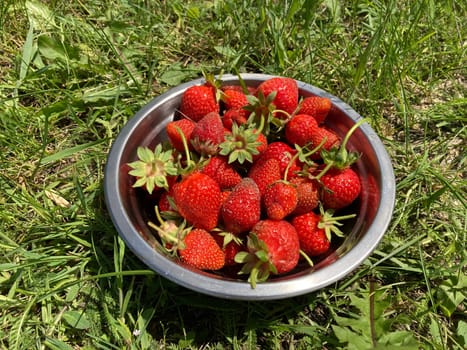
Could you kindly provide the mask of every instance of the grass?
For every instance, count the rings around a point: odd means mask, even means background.
[[[466,5],[459,1],[416,0],[412,1],[314,1],[310,0],[212,1],[45,1],[3,0],[0,5],[0,337],[0,349],[338,349],[400,348],[413,349],[463,349],[467,343],[466,294],[466,120]],[[393,160],[397,181],[397,199],[393,220],[382,243],[360,268],[342,281],[314,293],[281,301],[245,302],[217,299],[186,290],[147,269],[123,244],[112,225],[103,202],[103,170],[111,143],[127,120],[150,99],[176,85],[199,76],[202,70],[213,72],[258,72],[285,75],[314,84],[344,99],[369,120],[382,139]]]

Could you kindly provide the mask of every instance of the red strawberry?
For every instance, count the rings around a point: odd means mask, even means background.
[[[285,77],[275,77],[267,80],[263,82],[258,86],[256,94],[262,93],[265,98],[270,94],[274,92],[276,93],[275,97],[272,103],[275,105],[275,109],[284,111],[290,115],[295,111],[298,105],[298,98],[299,94],[297,82],[293,79]],[[276,113],[276,117],[282,119],[287,119],[288,115],[281,113]]]
[[[242,86],[238,85],[226,85],[221,87],[222,91],[231,90],[235,90],[240,92],[245,93]],[[248,94],[253,94],[256,92],[256,88],[251,86],[247,86],[247,90]]]
[[[319,227],[321,216],[313,212],[310,212],[294,217],[291,222],[297,232],[299,238],[301,250],[310,257],[318,256],[324,254],[330,248],[330,239],[326,235],[325,229]]]
[[[268,141],[266,137],[263,133],[259,132],[257,134],[258,137],[256,141],[260,143],[259,144],[256,148],[258,152],[258,154],[253,155],[253,161],[255,161],[259,159],[266,150],[268,146]]]
[[[224,141],[224,137],[225,133],[223,124],[219,114],[216,112],[211,112],[204,116],[201,120],[197,122],[191,134],[190,140],[195,150],[202,154],[208,155],[212,155],[217,153],[219,144]]]
[[[301,102],[298,114],[307,114],[311,116],[316,120],[318,124],[322,124],[325,120],[331,108],[332,104],[330,99],[325,97],[315,96],[311,96],[303,99]]]
[[[192,149],[192,145],[189,141],[193,130],[195,126],[195,122],[189,119],[184,118],[178,120],[169,122],[166,127],[166,131],[169,139],[170,144],[177,150],[184,153],[184,146],[183,142],[182,137],[179,132],[179,130],[183,134],[189,148]],[[180,130],[176,129],[179,128]]]
[[[225,266],[225,257],[224,253],[212,235],[207,231],[203,229],[193,229],[185,236],[181,245],[178,250],[179,255],[182,261],[196,268],[204,270],[218,270]]]
[[[283,219],[294,211],[297,205],[298,199],[298,195],[296,186],[288,182],[282,181],[277,181],[267,187],[262,198],[266,214],[270,219],[277,220],[281,220]]]
[[[305,114],[298,114],[293,116],[291,120],[286,123],[285,128],[285,137],[287,141],[291,144],[297,144],[300,146],[304,146],[309,143],[313,141],[313,135],[318,127],[318,123],[316,121],[312,116]]]
[[[322,184],[321,197],[323,204],[326,208],[339,209],[343,208],[349,205],[357,199],[361,190],[361,185],[359,177],[355,171],[348,167],[341,170],[333,168],[320,177],[320,183]]]
[[[213,229],[217,226],[219,213],[221,205],[221,192],[218,183],[208,175],[197,172],[188,175],[178,183],[173,186],[173,196],[175,205],[180,214],[187,222],[195,227],[204,229],[209,231]]]
[[[249,104],[246,96],[243,92],[236,89],[223,89],[223,94],[221,95],[221,99],[224,104],[226,110],[233,109],[238,109],[241,113],[244,118],[248,118],[249,112],[242,108]]]
[[[229,109],[224,112],[222,119],[223,124],[226,129],[231,130],[232,130],[233,125],[234,123],[238,125],[243,125],[247,123],[247,119],[241,109],[236,108],[234,109]]]
[[[279,163],[281,175],[282,179],[288,166],[289,167],[288,172],[287,179],[290,179],[296,176],[296,172],[300,171],[301,169],[297,159],[292,159],[297,151],[286,143],[281,141],[276,141],[268,144],[267,149],[263,153],[260,160],[267,159],[276,159]]]
[[[273,158],[269,159],[263,159],[261,158],[253,164],[248,173],[248,177],[250,177],[257,185],[261,194],[263,194],[267,187],[274,182],[281,179],[280,166],[278,160]]]
[[[224,252],[225,258],[225,266],[233,266],[238,264],[234,260],[237,253],[246,250],[240,239],[236,236],[230,233],[214,233],[213,236],[218,244]]]
[[[338,135],[333,131],[325,127],[317,127],[315,131],[311,136],[313,147],[317,147],[319,145],[323,142],[323,143],[319,150],[314,154],[309,157],[315,159],[319,159],[321,156],[321,151],[324,150],[328,151],[334,148],[338,148],[340,145],[340,139]]]
[[[298,195],[297,200],[297,204],[295,209],[292,214],[297,215],[303,214],[311,211],[317,208],[319,203],[319,198],[318,187],[314,181],[311,181],[301,177],[298,177],[290,180],[290,182],[296,186]]]
[[[161,212],[166,211],[172,211],[173,209],[170,202],[169,197],[170,196],[169,192],[165,191],[161,193],[161,194],[158,201],[158,207]]]
[[[243,178],[239,184],[235,186],[230,194],[224,202],[221,209],[221,216],[226,230],[235,234],[239,234],[249,230],[259,221],[261,212],[261,196],[257,185],[251,178]]]
[[[220,113],[220,107],[216,99],[216,91],[214,87],[208,84],[204,85],[198,85],[190,87],[184,92],[181,99],[180,110],[181,113],[188,118],[196,122],[200,120],[207,114],[213,112]]]
[[[201,172],[208,175],[216,181],[219,185],[222,190],[234,187],[236,185],[241,181],[241,177],[239,173],[234,169],[232,165],[228,164],[227,159],[221,156],[212,156],[208,161],[206,165],[202,168]]]
[[[299,259],[300,253],[299,241],[297,233],[294,227],[288,222],[284,220],[271,220],[267,219],[258,222],[252,229],[248,236],[247,247],[248,252],[239,252],[234,260],[239,263],[245,263],[240,273],[250,274],[249,282],[254,289],[257,282],[262,282],[269,278],[270,273],[277,274],[287,273],[296,267]]]

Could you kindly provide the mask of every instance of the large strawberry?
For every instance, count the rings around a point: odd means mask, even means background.
[[[186,227],[186,221],[180,222],[172,220],[163,220],[157,207],[156,208],[156,216],[158,220],[158,224],[149,221],[148,225],[157,232],[162,244],[159,244],[160,249],[164,250],[167,254],[174,257],[178,257],[187,264],[199,269],[206,270],[218,270],[224,267],[225,263],[225,256],[223,251],[214,238],[211,233],[203,229],[199,228]],[[159,245],[155,241],[154,245]]]
[[[208,175],[216,181],[219,185],[222,190],[232,188],[236,185],[242,180],[241,176],[235,169],[232,165],[228,163],[226,158],[222,156],[211,156],[208,161],[206,165],[201,169],[201,172]]]
[[[182,261],[196,268],[204,270],[218,270],[225,266],[225,254],[212,235],[207,231],[203,229],[193,229],[184,237],[181,245],[179,245],[178,253]]]
[[[188,175],[179,182],[173,186],[173,199],[178,212],[190,224],[197,228],[202,228],[209,231],[213,229],[217,226],[219,213],[221,205],[221,192],[218,183],[208,175],[199,172],[195,172]]]
[[[307,256],[312,257],[321,255],[327,252],[330,246],[330,242],[333,234],[342,238],[343,234],[339,227],[343,224],[339,221],[353,218],[355,215],[351,214],[334,218],[332,210],[324,211],[322,207],[320,207],[320,213],[310,212],[300,215],[294,217],[291,222],[297,232],[299,239],[301,249]]]
[[[261,83],[257,88],[256,95],[261,94],[266,97],[272,93],[276,93],[272,102],[276,111],[275,116],[280,119],[287,119],[296,109],[298,105],[298,98],[299,94],[297,82],[293,79],[285,77],[273,77]],[[280,111],[285,111],[286,113],[277,112]]]
[[[288,180],[296,176],[297,172],[301,170],[298,159],[294,157],[297,151],[286,143],[281,141],[276,141],[268,144],[266,150],[262,153],[261,160],[272,159],[276,159],[279,163],[280,168],[281,178],[285,178],[286,169],[288,173],[287,178]]]
[[[230,194],[224,202],[221,209],[221,216],[226,230],[235,234],[239,234],[248,231],[259,221],[261,212],[261,196],[257,185],[251,178],[243,178],[240,183],[235,186]]]
[[[224,140],[225,131],[219,113],[215,112],[211,112],[204,116],[201,120],[197,122],[190,136],[190,141],[192,144],[194,149],[201,154],[208,155],[217,154],[219,146]]]
[[[311,144],[315,147],[321,146],[317,152],[309,158],[315,159],[319,159],[322,155],[321,151],[329,151],[334,148],[338,148],[340,145],[340,139],[338,135],[333,131],[324,126],[321,126],[316,128],[310,136]]]
[[[184,152],[185,148],[184,142],[187,142],[187,147],[192,150],[192,145],[187,141],[191,139],[190,138],[193,130],[196,124],[190,119],[183,118],[181,119],[169,122],[166,127],[166,130],[169,141],[173,148],[174,148],[180,152]]]
[[[202,119],[207,114],[213,112],[220,113],[220,107],[216,97],[216,88],[209,84],[205,84],[203,85],[190,86],[183,94],[181,99],[180,110],[182,115],[196,122]]]
[[[320,197],[323,203],[326,208],[339,209],[346,207],[354,202],[358,197],[361,191],[361,185],[359,177],[355,171],[352,168],[348,167],[343,169],[338,169],[332,168],[319,179],[322,186]]]
[[[318,124],[315,119],[311,116],[306,114],[298,114],[293,116],[291,120],[286,123],[285,128],[285,137],[289,144],[297,144],[300,146],[304,146],[309,143],[313,143],[313,136],[316,132],[317,127],[318,129]]]
[[[324,228],[319,227],[321,216],[313,212],[307,212],[307,213],[300,215],[294,217],[291,222],[297,232],[299,238],[301,250],[310,257],[313,257],[321,255],[327,252],[330,246],[330,237],[327,237]]]
[[[283,219],[294,211],[298,202],[298,198],[297,187],[292,183],[285,181],[277,181],[267,187],[262,198],[263,204],[267,217],[274,220],[281,220]]]
[[[249,274],[249,282],[254,289],[257,282],[262,282],[268,279],[271,274],[281,274],[286,273],[295,268],[298,262],[300,254],[300,249],[298,236],[296,230],[288,221],[282,220],[274,220],[266,219],[258,222],[252,229],[247,239],[247,252],[241,252],[236,255],[235,260],[237,263],[244,264],[240,273],[245,274]]]
[[[297,114],[306,114],[312,116],[316,120],[318,124],[323,124],[332,106],[331,100],[329,98],[317,96],[311,96],[303,99],[300,104],[299,109]]]
[[[257,185],[261,194],[263,194],[268,186],[274,182],[281,179],[281,175],[279,162],[276,158],[271,158],[263,159],[261,158],[253,164],[248,173],[248,177],[250,177]]]
[[[248,118],[249,112],[242,108],[248,105],[248,101],[247,97],[243,92],[236,89],[230,89],[224,88],[221,96],[221,100],[224,104],[225,110],[235,109],[239,110],[242,116],[246,119]]]

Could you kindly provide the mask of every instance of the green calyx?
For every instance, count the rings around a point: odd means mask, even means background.
[[[318,224],[318,229],[324,229],[327,239],[331,242],[332,233],[339,237],[343,237],[344,233],[338,228],[344,224],[339,221],[355,218],[356,214],[352,214],[335,217],[333,215],[335,210],[328,209],[325,212],[321,204],[320,209],[321,218]]]
[[[262,145],[258,139],[260,131],[252,127],[238,126],[235,122],[233,125],[231,134],[225,136],[225,141],[219,145],[220,150],[219,155],[228,156],[228,163],[238,162],[238,163],[242,164],[247,161],[248,162],[253,163],[253,156],[259,154],[258,147]]]
[[[156,231],[161,241],[161,249],[165,252],[172,256],[176,256],[178,251],[179,250],[184,248],[184,239],[185,237],[191,229],[191,227],[186,227],[186,223],[184,220],[181,222],[174,220],[163,220],[157,206],[155,206],[155,212],[158,222],[157,224],[149,221],[147,225]]]
[[[334,147],[329,150],[323,149],[320,154],[325,166],[321,172],[315,177],[318,181],[329,169],[333,168],[341,170],[348,167],[359,159],[360,154],[353,152],[349,152],[347,149],[347,143],[351,136],[358,127],[365,122],[365,119],[361,119],[352,126],[348,131],[339,147]]]
[[[236,254],[235,258],[235,262],[243,265],[242,269],[239,272],[239,274],[249,274],[248,282],[250,283],[252,289],[256,288],[256,284],[259,282],[264,282],[269,279],[270,273],[277,274],[277,268],[269,261],[268,249],[265,243],[257,237],[255,233],[250,233],[247,238],[247,251],[243,251]]]
[[[145,187],[147,191],[151,194],[155,188],[163,188],[168,190],[168,185],[167,176],[176,176],[178,172],[171,151],[164,151],[161,144],[158,144],[153,152],[147,147],[138,147],[137,152],[138,160],[128,164],[131,169],[129,174],[138,178],[132,187]]]

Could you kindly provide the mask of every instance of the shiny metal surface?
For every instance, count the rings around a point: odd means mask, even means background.
[[[315,291],[331,284],[343,278],[359,266],[374,250],[382,238],[391,220],[395,199],[395,180],[391,161],[380,139],[368,124],[364,123],[350,138],[348,146],[351,150],[361,152],[361,157],[355,165],[362,178],[362,193],[358,205],[359,216],[348,229],[348,235],[334,252],[312,268],[306,267],[291,274],[258,284],[255,290],[246,281],[224,278],[217,275],[192,269],[159,253],[151,243],[152,234],[147,224],[146,208],[131,186],[126,164],[136,159],[136,150],[138,146],[145,145],[152,147],[166,138],[164,127],[174,116],[174,110],[178,107],[183,91],[190,86],[203,83],[202,78],[178,86],[155,98],[139,111],[134,116],[123,128],[115,140],[108,156],[105,172],[105,200],[113,222],[119,234],[131,250],[151,269],[168,279],[180,285],[205,294],[228,299],[249,300],[268,300],[286,298]],[[301,96],[317,95],[329,97],[334,105],[327,121],[328,126],[336,130],[342,136],[361,116],[348,105],[336,97],[318,88],[302,82],[298,82]],[[260,74],[241,74],[247,85],[255,86],[272,76]],[[221,78],[227,84],[235,84],[238,80],[237,76],[226,75]]]

